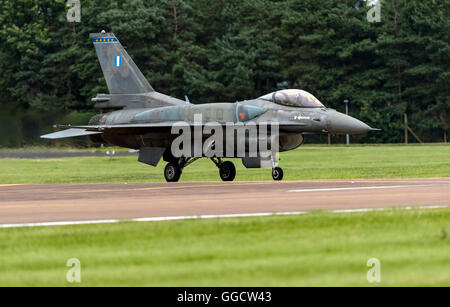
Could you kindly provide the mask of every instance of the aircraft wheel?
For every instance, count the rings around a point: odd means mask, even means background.
[[[168,163],[165,168],[164,172],[165,178],[167,182],[178,182],[180,178],[182,173],[182,169],[176,164],[172,163]]]
[[[225,161],[220,167],[220,171],[219,169],[220,176],[223,181],[233,181],[235,178],[236,174],[236,170],[235,166],[232,162],[228,161]]]
[[[281,181],[283,178],[284,174],[282,169],[278,167],[274,168],[272,172],[272,176],[275,181]]]

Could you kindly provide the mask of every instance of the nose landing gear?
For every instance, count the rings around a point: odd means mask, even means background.
[[[280,181],[282,180],[284,175],[283,171],[280,167],[277,167],[273,168],[272,172],[272,176],[275,181]]]

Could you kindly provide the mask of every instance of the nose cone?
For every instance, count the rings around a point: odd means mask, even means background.
[[[374,130],[366,124],[359,120],[347,115],[343,114],[339,112],[336,112],[329,115],[327,119],[327,129],[330,133],[335,134],[364,134],[368,132]]]

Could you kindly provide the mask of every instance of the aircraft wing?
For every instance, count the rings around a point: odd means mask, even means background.
[[[73,128],[69,129],[41,136],[41,138],[46,139],[59,139],[75,137],[87,136],[92,135],[101,134],[104,132],[94,131],[88,131],[85,129]]]
[[[56,125],[54,126],[55,128],[62,129],[80,129],[84,130],[88,132],[103,132],[104,130],[115,129],[139,128],[171,128],[174,124],[174,122],[161,122],[159,123],[134,124],[129,124],[107,125],[85,126]],[[188,122],[189,125],[195,125],[192,123]]]
[[[171,122],[166,122],[152,123],[130,124],[102,125],[80,126],[60,125],[56,125],[53,127],[60,129],[69,129],[64,131],[59,132],[42,137],[45,138],[49,138],[48,136],[54,137],[54,135],[59,136],[59,133],[61,133],[61,137],[56,137],[59,138],[72,137],[86,135],[99,134],[108,132],[112,132],[121,134],[136,133],[145,133],[150,130],[151,131],[170,131],[174,126],[175,122]],[[191,127],[196,126],[196,123],[190,121],[185,123]],[[283,131],[284,125],[280,125],[280,131]],[[305,125],[306,124],[298,123],[296,127]],[[64,137],[65,133],[74,134],[69,136],[65,136]],[[74,135],[78,133],[74,131],[79,131],[80,135]]]
[[[107,125],[85,126],[58,125],[55,125],[54,128],[63,129],[69,129],[73,128],[78,129],[83,129],[87,131],[91,131],[102,132],[106,130],[117,129],[126,129],[128,128],[132,129],[141,128],[172,128],[176,122],[159,122],[157,123],[153,123],[131,124],[125,124]],[[280,127],[285,126],[307,126],[307,124],[301,123],[297,123],[294,125],[280,125]],[[197,124],[191,121],[184,122],[190,126],[194,126]],[[226,124],[220,123],[218,124],[221,125],[226,126]],[[206,123],[202,123],[202,127],[203,125]]]
[[[106,132],[111,132],[120,134],[141,133],[145,133],[150,130],[157,131],[170,131],[174,125],[174,122],[162,122],[158,123],[132,124],[110,125],[92,125],[82,126],[60,125],[55,125],[54,128],[61,129],[66,129],[61,131],[41,136],[42,139],[60,139],[78,137],[102,134]],[[186,122],[191,126],[196,125],[192,122]],[[281,133],[285,133],[287,131],[280,131]]]
[[[80,126],[62,125],[55,125],[54,128],[61,129],[69,129],[67,131],[72,131],[76,130],[81,131],[79,136],[86,135],[98,134],[107,133],[130,134],[137,133],[145,133],[149,131],[170,131],[175,122],[162,122],[160,123],[134,124],[105,125]],[[67,137],[73,137],[71,136],[64,136]]]

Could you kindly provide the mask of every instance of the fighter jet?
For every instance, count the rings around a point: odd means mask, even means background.
[[[42,136],[45,139],[57,139],[88,136],[96,143],[139,150],[138,161],[156,167],[162,158],[167,164],[163,173],[167,182],[178,182],[185,168],[200,158],[210,158],[219,169],[219,175],[223,181],[234,181],[236,174],[236,169],[233,163],[224,159],[241,158],[245,168],[265,168],[272,169],[272,176],[275,181],[283,180],[283,171],[278,165],[278,153],[293,150],[301,146],[307,134],[362,134],[375,130],[359,120],[326,107],[313,95],[305,91],[297,89],[279,90],[255,99],[230,103],[191,104],[188,98],[181,100],[155,91],[133,61],[115,35],[103,32],[90,34],[109,90],[109,94],[98,94],[92,101],[101,113],[93,117],[86,126],[56,125],[55,128],[65,130]],[[202,116],[201,127],[210,121],[226,127],[231,123],[238,124],[255,123],[256,127],[265,123],[276,124],[278,128],[276,140],[270,136],[264,140],[270,151],[275,141],[277,151],[264,156],[257,146],[256,152],[245,149],[244,156],[236,154],[236,150],[219,155],[211,156],[203,152],[199,155],[187,154],[176,156],[171,149],[174,142],[179,135],[173,134],[172,129],[176,123],[183,122],[195,128],[195,120],[198,115]],[[252,136],[246,133],[244,135],[233,134],[231,142],[248,144]],[[202,140],[206,140],[212,133],[201,135]],[[211,149],[218,144],[210,144]],[[258,137],[257,143],[263,142]]]

